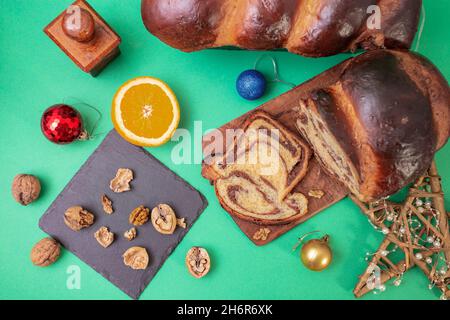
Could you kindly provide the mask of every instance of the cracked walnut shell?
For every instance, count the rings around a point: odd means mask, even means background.
[[[136,238],[137,234],[137,232],[136,228],[132,227],[132,228],[124,232],[124,237],[129,241],[131,241]]]
[[[104,212],[107,214],[112,214],[114,210],[113,211],[112,202],[105,194],[101,196],[101,201],[103,208]]]
[[[129,223],[134,225],[137,226],[141,226],[145,224],[149,219],[149,209],[144,207],[145,206],[140,206],[136,208],[130,213],[129,219]]]
[[[95,219],[94,215],[86,210],[79,206],[74,206],[67,209],[64,215],[64,221],[67,226],[74,231],[79,231],[84,228],[91,226],[94,222],[94,218]]]
[[[177,226],[184,228],[186,228],[185,218],[179,219],[178,220],[173,209],[169,205],[165,204],[160,204],[152,210],[151,216],[151,220],[154,227],[159,233],[164,234],[173,234]]]
[[[110,246],[113,243],[114,239],[114,233],[110,232],[107,227],[104,227],[104,226],[95,232],[94,236],[97,241],[102,247],[106,248]]]
[[[45,238],[41,240],[32,248],[30,256],[32,263],[37,266],[44,267],[48,266],[52,264],[59,258],[60,254],[60,246],[58,242],[51,238]]]
[[[149,257],[147,252],[145,248],[141,247],[131,247],[124,253],[122,257],[123,257],[124,264],[135,270],[143,270],[147,268],[149,261]]]
[[[113,192],[118,193],[120,193],[131,190],[130,183],[133,179],[133,174],[132,170],[125,168],[119,168],[117,172],[115,177],[110,183],[110,188]]]
[[[205,248],[197,247],[192,247],[188,252],[186,256],[186,264],[189,271],[193,276],[197,278],[201,278],[205,276],[209,272],[211,263],[209,255]]]
[[[11,191],[13,196],[16,201],[22,205],[26,206],[34,201],[39,197],[41,189],[40,183],[37,177],[27,174],[18,174],[13,180]]]

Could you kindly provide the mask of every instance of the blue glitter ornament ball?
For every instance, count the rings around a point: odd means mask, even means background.
[[[248,100],[254,100],[258,99],[263,96],[266,89],[266,80],[263,74],[256,70],[246,70],[240,74],[236,82],[236,88],[240,96]]]

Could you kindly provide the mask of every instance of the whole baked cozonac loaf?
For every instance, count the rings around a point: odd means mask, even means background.
[[[420,16],[422,0],[142,0],[141,12],[144,24],[151,33],[172,47],[188,52],[214,47],[231,46],[256,50],[267,50],[285,47],[288,51],[301,55],[318,57],[331,55],[354,50],[360,47],[367,49],[379,48],[406,49],[410,47],[416,33]]]
[[[318,84],[307,90],[300,101],[297,116],[297,127],[312,147],[316,157],[327,170],[347,186],[350,191],[363,201],[372,201],[393,194],[422,175],[429,167],[436,151],[446,143],[450,133],[450,90],[447,82],[437,69],[425,58],[414,53],[379,50],[375,50],[349,60],[317,77],[313,82]]]

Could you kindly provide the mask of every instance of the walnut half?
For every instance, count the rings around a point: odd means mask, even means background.
[[[177,219],[177,218],[173,209],[169,205],[165,204],[160,204],[152,210],[151,216],[151,220],[154,227],[159,233],[164,234],[173,234],[177,226],[184,228],[186,228],[185,218]]]
[[[197,278],[201,278],[205,276],[209,272],[211,264],[209,255],[205,248],[197,247],[192,247],[188,252],[186,256],[186,264],[189,271],[193,276]]]
[[[133,179],[133,174],[132,170],[125,168],[119,168],[117,172],[115,177],[110,183],[110,188],[113,192],[118,193],[120,193],[131,190],[130,183]]]
[[[130,213],[129,219],[129,223],[134,225],[137,226],[141,226],[145,224],[149,219],[149,209],[144,207],[145,206],[140,206],[136,208]]]
[[[64,215],[64,221],[67,226],[74,231],[79,231],[84,228],[91,226],[94,222],[94,218],[95,219],[94,215],[86,210],[79,206],[74,206],[67,209]]]
[[[104,226],[95,232],[94,236],[97,241],[102,247],[106,248],[110,246],[113,243],[114,239],[114,233],[110,232],[107,227],[104,227]]]
[[[135,270],[143,270],[147,268],[149,261],[149,257],[147,252],[145,248],[141,247],[131,247],[124,253],[122,257],[123,257],[124,264]]]
[[[253,235],[253,239],[255,240],[259,240],[266,241],[271,231],[270,229],[266,228],[261,228]]]

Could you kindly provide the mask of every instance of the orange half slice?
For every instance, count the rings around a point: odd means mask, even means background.
[[[168,85],[161,80],[151,77],[138,77],[123,84],[116,93],[113,100],[111,113],[114,126],[117,131],[124,139],[133,144],[140,146],[158,146],[167,142],[173,135],[178,126],[180,118],[180,113],[179,104],[175,95]]]

